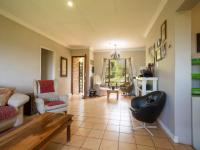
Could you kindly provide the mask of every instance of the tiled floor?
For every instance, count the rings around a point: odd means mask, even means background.
[[[106,97],[101,97],[93,98],[82,100],[77,96],[73,96],[70,101],[69,108],[69,113],[74,115],[74,119],[71,130],[72,130],[72,138],[70,143],[66,143],[66,131],[62,131],[60,134],[55,137],[46,145],[41,149],[50,150],[168,150],[192,150],[191,146],[184,145],[174,144],[160,128],[150,130],[154,133],[154,137],[150,136],[146,131],[142,129],[135,131],[132,130],[132,127],[129,112],[130,97],[125,97],[121,96],[119,101],[114,100],[115,96],[114,94],[108,102]],[[138,121],[134,120],[134,126],[140,125]]]

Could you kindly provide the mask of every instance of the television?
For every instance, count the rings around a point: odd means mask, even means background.
[[[197,33],[197,53],[200,53],[200,33]]]

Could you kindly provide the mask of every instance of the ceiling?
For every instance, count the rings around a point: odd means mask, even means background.
[[[40,33],[57,42],[68,47],[74,48],[81,47],[91,47],[94,49],[107,49],[117,43],[118,48],[133,48],[144,47],[144,34],[148,34],[148,31],[158,15],[159,12],[164,0],[74,0],[74,8],[67,7],[67,0],[0,0],[0,13],[5,16],[35,31]]]

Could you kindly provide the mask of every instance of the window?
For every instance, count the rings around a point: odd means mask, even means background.
[[[126,63],[126,59],[122,59],[116,60],[112,59],[108,59],[106,63],[106,69],[105,78],[105,82],[110,86],[117,86],[115,85],[119,86],[127,81],[128,81],[127,67]]]

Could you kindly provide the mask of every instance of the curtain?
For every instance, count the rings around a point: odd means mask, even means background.
[[[103,61],[102,75],[101,78],[102,84],[105,84],[105,80],[106,68],[107,63],[108,59],[104,58]]]

